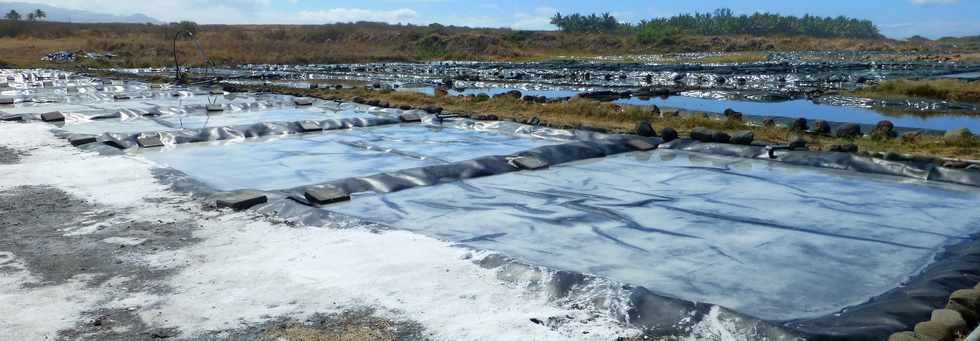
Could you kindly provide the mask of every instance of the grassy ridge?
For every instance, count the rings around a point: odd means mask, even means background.
[[[231,65],[246,63],[280,63],[285,64],[449,60],[537,60],[565,56],[579,57],[684,52],[783,51],[840,50],[865,51],[894,51],[929,50],[928,44],[900,42],[884,39],[870,39],[679,35],[669,42],[640,40],[636,35],[612,33],[580,33],[516,31],[505,29],[474,29],[436,25],[424,26],[404,26],[368,23],[308,26],[250,25],[205,25],[196,27],[196,36],[205,52],[218,64]],[[19,66],[40,66],[38,60],[49,52],[60,50],[80,50],[115,53],[120,57],[108,63],[115,66],[134,67],[164,66],[172,64],[172,43],[176,28],[165,25],[119,24],[78,24],[43,22],[16,22],[0,21],[0,60]],[[194,42],[182,40],[177,43],[183,60],[200,62]]]
[[[495,115],[502,120],[524,121],[533,117],[539,118],[543,124],[562,127],[578,127],[585,126],[607,129],[611,131],[631,133],[638,121],[650,121],[658,129],[671,126],[683,135],[695,127],[701,126],[732,133],[743,130],[752,130],[758,140],[784,144],[799,133],[784,127],[762,127],[735,120],[721,120],[702,116],[684,117],[658,114],[649,107],[637,106],[624,106],[581,99],[545,104],[530,103],[509,97],[488,98],[453,96],[433,96],[412,92],[388,91],[374,91],[361,88],[337,90],[333,89],[319,89],[305,90],[255,87],[251,90],[264,90],[306,96],[352,100],[355,96],[387,102],[393,106],[408,105],[416,107],[429,106],[439,106],[450,112],[469,113],[480,115]],[[829,151],[830,145],[850,143],[856,144],[862,151],[890,152],[958,159],[980,160],[980,141],[975,137],[956,138],[928,135],[912,135],[901,138],[866,138],[846,139],[827,136],[805,135],[806,140],[815,148]]]
[[[952,79],[944,79],[940,80],[897,80],[887,81],[875,86],[855,92],[854,95],[870,97],[922,98],[964,102],[980,102],[980,82],[976,81],[967,81]]]

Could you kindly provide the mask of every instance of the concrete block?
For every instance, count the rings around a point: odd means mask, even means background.
[[[549,165],[545,162],[535,157],[529,156],[522,156],[524,157],[519,157],[512,160],[512,164],[517,167],[521,169],[528,170],[535,170],[547,168]]]
[[[49,113],[45,113],[41,114],[41,120],[45,122],[60,122],[65,121],[65,117],[62,113],[58,112],[47,112]]]
[[[93,135],[81,135],[69,137],[68,141],[74,146],[78,146],[97,142],[97,137]]]
[[[153,83],[155,84],[150,84],[149,88],[152,89],[162,89],[162,84]]]
[[[238,192],[227,193],[220,196],[215,203],[218,208],[230,208],[238,211],[247,209],[263,203],[267,203],[268,199],[266,195],[259,192],[251,191],[242,191]]]
[[[305,132],[321,131],[324,129],[317,122],[313,121],[300,121],[298,123],[302,131]]]
[[[298,98],[294,99],[294,104],[297,106],[308,106],[313,105],[314,101],[312,98]]]
[[[0,105],[13,105],[15,102],[15,98],[11,97],[0,97]]]
[[[117,94],[112,97],[116,100],[128,100],[132,98],[128,95],[124,94]]]
[[[421,118],[418,114],[410,113],[406,113],[408,114],[403,114],[399,116],[399,120],[404,123],[414,123],[421,122]]]
[[[52,81],[43,81],[42,84],[43,87],[52,87],[54,86],[54,82]]]
[[[343,190],[332,186],[312,186],[305,189],[305,197],[312,203],[319,205],[326,205],[350,200],[350,195]]]
[[[14,115],[2,113],[0,113],[0,121],[13,122],[23,122],[24,120],[23,116],[21,115]]]
[[[644,140],[640,139],[629,139],[626,143],[632,148],[637,150],[644,151],[652,150],[657,148],[657,146]]]
[[[163,147],[164,145],[159,135],[147,135],[145,136],[141,136],[137,138],[138,145],[142,148],[146,148]]]
[[[208,104],[206,107],[206,111],[211,112],[219,112],[224,111],[224,107],[222,105],[218,104]]]

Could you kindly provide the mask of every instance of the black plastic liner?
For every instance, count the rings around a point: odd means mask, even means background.
[[[618,284],[593,276],[570,272],[554,271],[517,262],[504,256],[494,256],[477,261],[482,267],[497,269],[500,279],[517,282],[533,279],[558,302],[581,301],[589,303],[592,309],[605,309],[627,323],[647,330],[650,336],[698,335],[698,324],[709,319],[716,319],[734,326],[741,335],[760,340],[885,340],[892,333],[910,329],[917,323],[929,319],[932,310],[942,308],[952,291],[973,286],[980,280],[980,241],[972,241],[951,247],[907,285],[888,292],[866,303],[846,309],[840,313],[814,319],[790,321],[761,321],[724,308],[657,295],[642,287]],[[339,187],[350,193],[370,191],[390,192],[471,178],[507,173],[519,170],[512,161],[518,157],[533,157],[551,165],[633,151],[625,142],[635,137],[589,133],[581,140],[564,144],[544,146],[509,156],[490,156],[466,161],[335,181],[318,185]],[[931,164],[891,161],[844,153],[778,151],[775,161],[804,166],[840,169],[980,186],[980,176],[977,172],[942,168]],[[358,220],[309,206],[304,196],[305,187],[268,193],[270,202],[256,207],[258,212],[293,222],[314,226],[326,221]],[[769,159],[765,147],[702,143],[678,139],[660,147],[703,153],[739,157]],[[211,198],[216,193],[177,171],[160,171],[157,176],[182,191]],[[248,134],[295,129],[298,124],[294,122],[255,128]],[[121,137],[131,146],[138,134]],[[248,137],[240,128],[234,137]],[[646,140],[657,145],[661,140],[654,138]]]
[[[277,135],[285,135],[317,132],[325,130],[342,129],[397,124],[401,122],[397,117],[369,117],[367,118],[348,118],[301,122],[271,122],[232,126],[157,132],[146,132],[131,134],[106,133],[99,137],[97,141],[122,149],[127,149],[139,146],[145,139],[157,137],[164,145],[168,145],[237,139]],[[83,136],[76,134],[68,134],[67,139],[77,138]]]
[[[795,165],[846,170],[868,173],[898,176],[923,180],[939,181],[964,185],[980,187],[980,172],[942,167],[930,162],[900,161],[887,160],[849,153],[835,152],[791,151],[775,151],[776,158],[771,160]],[[689,140],[676,140],[659,146],[660,148],[681,150],[727,156],[750,158],[769,159],[766,149],[762,146],[750,146],[726,144],[705,143]]]

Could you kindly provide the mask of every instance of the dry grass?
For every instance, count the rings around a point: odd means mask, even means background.
[[[684,135],[695,127],[701,126],[731,133],[744,130],[753,130],[757,140],[773,143],[783,143],[800,134],[783,127],[765,127],[751,126],[739,121],[710,118],[706,116],[681,117],[655,114],[650,107],[634,106],[624,106],[581,99],[555,103],[539,104],[529,103],[507,97],[484,99],[473,97],[445,96],[431,96],[419,93],[392,91],[374,91],[363,89],[330,90],[326,89],[302,90],[279,88],[269,90],[300,95],[350,100],[354,97],[361,97],[388,102],[393,106],[408,105],[417,107],[431,105],[443,107],[446,111],[479,115],[496,115],[502,120],[524,121],[533,117],[539,118],[544,125],[573,128],[585,126],[606,129],[616,132],[631,132],[638,121],[648,120],[657,128],[672,127]],[[942,136],[922,135],[912,139],[874,139],[870,138],[844,139],[827,136],[806,135],[805,139],[816,149],[827,150],[834,144],[855,143],[862,151],[877,152],[893,152],[904,154],[921,155],[955,159],[980,160],[980,141],[976,137],[960,141],[946,141]]]
[[[196,35],[206,53],[219,64],[230,65],[245,63],[276,63],[285,64],[447,60],[454,59],[477,60],[540,60],[564,56],[640,55],[653,53],[829,50],[905,51],[923,46],[887,40],[822,39],[801,37],[701,36],[681,36],[675,44],[661,45],[642,43],[630,34],[613,34],[512,31],[507,29],[477,29],[435,26],[395,26],[363,23],[308,26],[256,25],[202,25]],[[115,53],[120,56],[112,65],[133,67],[164,66],[172,64],[172,41],[175,31],[169,27],[132,24],[78,24],[35,22],[0,23],[0,59],[21,66],[39,66],[38,60],[47,53],[60,50],[80,50]],[[182,60],[200,62],[194,44],[188,41],[178,43]],[[719,61],[743,62],[762,60],[762,53],[743,53],[732,57],[724,56]]]
[[[707,64],[731,64],[752,63],[768,61],[768,55],[763,53],[737,53],[733,54],[728,54],[716,56],[712,56],[704,58],[700,62]]]
[[[390,325],[386,326],[350,326],[337,330],[325,330],[299,325],[291,325],[280,328],[275,328],[269,331],[263,336],[262,340],[267,341],[395,341],[396,337],[392,331]]]
[[[873,87],[855,92],[854,94],[859,96],[874,97],[923,98],[967,102],[980,102],[980,82],[974,81],[974,82],[952,79],[944,79],[942,80],[897,80],[887,81]]]

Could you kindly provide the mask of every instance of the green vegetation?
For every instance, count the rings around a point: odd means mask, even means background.
[[[871,21],[855,19],[841,16],[835,18],[829,17],[820,17],[807,15],[802,17],[786,16],[769,13],[758,13],[736,16],[731,9],[719,9],[711,13],[699,13],[679,15],[667,18],[658,18],[647,21],[643,21],[636,27],[640,30],[664,30],[675,29],[689,34],[704,35],[795,36],[805,36],[823,38],[839,38],[844,37],[866,39],[878,39],[883,38],[878,29]]]
[[[665,18],[657,18],[642,21],[638,24],[621,23],[609,13],[584,15],[578,13],[566,16],[559,13],[551,18],[551,23],[564,32],[581,33],[609,33],[614,32],[635,33],[640,41],[659,44],[669,41],[671,36],[680,34],[710,36],[733,35],[764,36],[804,36],[822,38],[838,38],[883,39],[878,29],[871,21],[855,19],[842,16],[836,17],[820,17],[807,15],[802,17],[786,16],[769,13],[758,13],[736,16],[731,9],[719,9],[711,13],[684,14]]]
[[[940,80],[897,80],[887,81],[875,86],[852,93],[857,96],[874,97],[889,97],[906,98],[904,97],[935,99],[941,100],[967,102],[980,102],[980,82],[951,79],[944,79]]]
[[[18,12],[14,10],[10,10],[4,17],[5,20],[12,21],[17,21],[21,20],[21,14]]]

